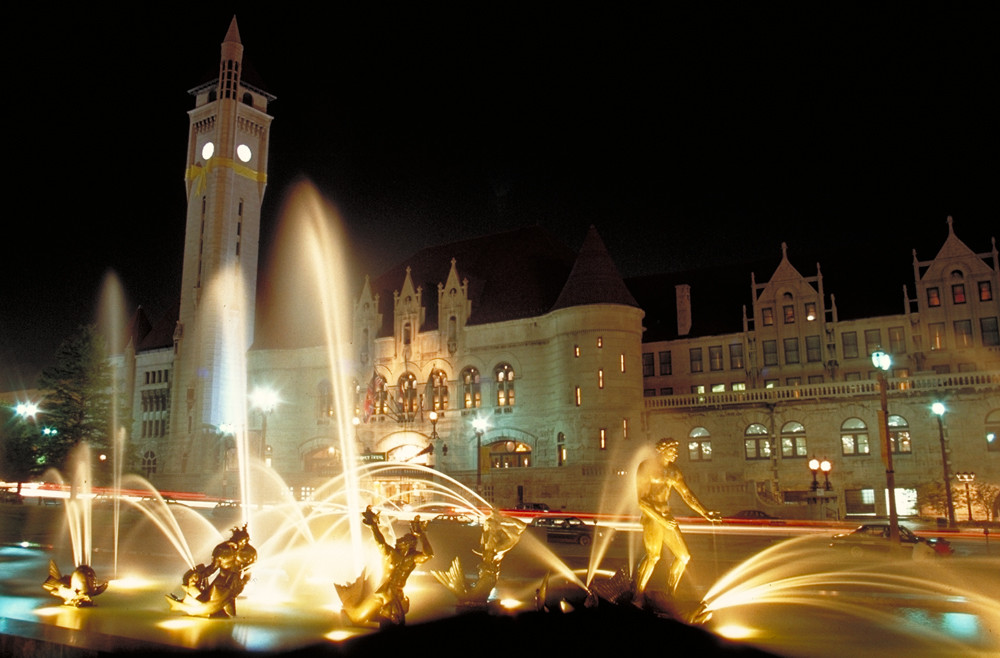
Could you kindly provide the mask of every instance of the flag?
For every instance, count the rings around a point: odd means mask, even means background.
[[[375,410],[376,399],[378,394],[385,382],[385,381],[373,368],[373,374],[368,384],[364,401],[363,416],[363,422],[367,423]]]

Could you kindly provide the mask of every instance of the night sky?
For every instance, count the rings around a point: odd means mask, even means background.
[[[27,388],[75,326],[94,320],[101,280],[109,269],[121,277],[130,308],[142,304],[155,320],[179,295],[185,205],[183,177],[191,88],[215,75],[221,42],[235,12],[249,64],[274,96],[268,190],[263,211],[261,266],[266,267],[283,197],[297,180],[308,177],[339,210],[352,241],[352,272],[376,275],[421,247],[536,224],[549,228],[575,249],[595,224],[624,276],[780,257],[782,241],[804,275],[848,266],[886,268],[890,295],[912,281],[911,250],[930,260],[947,234],[946,216],[953,214],[957,233],[977,252],[987,251],[997,226],[997,39],[985,9],[916,10],[897,4],[892,12],[802,10],[797,4],[712,4],[712,10],[649,9],[618,4],[612,9],[565,3],[364,10],[271,3],[271,9],[235,10],[229,2],[155,8],[26,10],[27,16],[5,22],[7,204],[0,309],[0,391]]]

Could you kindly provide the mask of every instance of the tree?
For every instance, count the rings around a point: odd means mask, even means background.
[[[0,473],[0,479],[18,482],[18,492],[20,492],[21,484],[31,479],[33,475],[37,475],[43,467],[38,462],[37,448],[39,433],[36,426],[31,422],[18,417],[13,414],[8,418],[4,418],[3,426],[0,430]]]
[[[111,421],[112,391],[111,367],[107,359],[103,343],[93,325],[82,326],[61,344],[56,353],[54,365],[44,370],[39,381],[40,388],[47,391],[44,410],[45,425],[57,431],[41,435],[40,449],[48,466],[63,470],[68,453],[81,442],[88,442],[93,448],[102,449],[108,446]]]

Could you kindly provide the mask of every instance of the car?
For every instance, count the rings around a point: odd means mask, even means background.
[[[886,523],[862,524],[851,532],[838,534],[833,536],[830,546],[839,549],[848,550],[853,557],[860,557],[868,553],[891,553],[893,549],[890,539],[890,525]],[[929,539],[916,536],[911,530],[904,526],[899,526],[900,550],[905,551],[914,559],[925,559],[929,557],[951,555],[954,551],[949,542],[941,537]]]
[[[478,525],[478,521],[469,515],[461,513],[445,513],[443,514],[439,514],[431,519],[431,523],[445,523],[450,524],[471,526]]]
[[[768,514],[760,510],[750,509],[746,509],[737,512],[730,516],[724,517],[724,521],[731,521],[741,523],[760,523],[768,525],[784,525],[785,521],[777,517]]]
[[[550,508],[547,504],[538,502],[522,502],[515,505],[515,510],[520,511],[550,512]]]
[[[593,540],[596,526],[588,523],[577,517],[565,516],[540,516],[532,520],[528,527],[543,529],[546,535],[546,541],[553,543],[574,543],[585,546],[590,544]]]

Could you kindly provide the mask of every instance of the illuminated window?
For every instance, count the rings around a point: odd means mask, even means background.
[[[448,389],[446,373],[443,370],[437,369],[432,371],[430,378],[429,385],[432,398],[431,403],[431,408],[436,411],[441,411],[448,408]]]
[[[889,430],[890,447],[893,453],[912,453],[911,436],[906,419],[898,415],[889,415],[887,422]]]
[[[903,327],[891,327],[888,329],[889,343],[889,353],[895,355],[901,355],[906,353],[906,346],[905,335]]]
[[[815,302],[807,302],[805,305],[805,310],[806,320],[810,322],[817,320],[817,308]]]
[[[463,370],[461,375],[462,387],[462,394],[463,398],[462,403],[464,409],[479,408],[481,405],[481,393],[480,374],[477,368],[473,367],[468,367]]]
[[[574,357],[579,358],[581,354],[581,350],[579,345],[575,345],[574,348]]]
[[[557,438],[557,466],[563,466],[566,462],[567,454],[565,433],[559,432]]]
[[[992,301],[993,297],[991,285],[991,281],[981,281],[977,283],[978,287],[979,299],[981,301]]]
[[[787,305],[783,307],[783,320],[785,324],[791,324],[795,322],[795,309],[793,305]]]
[[[607,447],[607,431],[604,427],[599,430],[599,446],[601,450],[605,450]]]
[[[929,307],[938,307],[941,305],[940,290],[936,287],[928,287],[927,290],[927,301]]]
[[[746,391],[746,382],[733,382],[731,385],[731,391]]]
[[[841,427],[841,435],[842,451],[845,456],[870,455],[869,437],[866,424],[859,418],[850,418],[845,420]]]
[[[763,326],[774,326],[774,315],[773,308],[769,307],[761,308],[762,318],[762,322]]]
[[[709,461],[712,457],[712,444],[710,434],[705,427],[695,427],[690,432],[688,438],[688,456],[691,461]]]
[[[736,343],[729,346],[730,369],[738,370],[744,368],[743,346],[742,343]]]
[[[964,320],[959,320],[954,322],[955,343],[957,348],[967,348],[972,346],[973,342],[971,320],[966,319]]]
[[[494,377],[497,385],[496,396],[496,406],[500,407],[509,406],[514,406],[515,399],[514,390],[514,370],[509,364],[503,363],[497,366],[494,371]]]
[[[726,386],[723,382],[718,384],[711,385],[711,393],[721,393],[726,391]]]
[[[710,346],[709,351],[710,371],[718,371],[723,369],[723,355],[722,346]]]
[[[866,346],[866,355],[870,355],[879,349],[881,345],[881,333],[880,329],[871,329],[865,330],[864,334]]]
[[[931,350],[939,350],[944,349],[945,339],[944,333],[945,333],[944,323],[931,323],[928,325],[929,335],[929,345]]]
[[[602,348],[603,346],[603,338],[598,336],[596,344],[597,348]]]
[[[318,408],[317,412],[319,419],[328,419],[334,415],[334,401],[333,397],[332,386],[329,380],[324,379],[320,381],[317,387]]]
[[[759,423],[754,423],[746,428],[744,439],[746,459],[750,460],[763,459],[769,459],[771,456],[771,444],[769,434],[767,428],[763,425]]]
[[[624,353],[621,353],[619,359],[620,357],[620,372],[625,373],[626,371],[626,366],[625,357]]]
[[[528,444],[518,441],[501,439],[489,445],[489,459],[490,467],[494,469],[521,468],[531,467],[531,448]]]
[[[966,304],[966,297],[965,288],[964,284],[953,284],[952,287],[952,292],[953,302],[956,304]]]
[[[397,407],[406,417],[410,417],[415,414],[418,408],[417,381],[416,376],[408,372],[402,375],[398,381],[397,386],[397,393],[396,397]]]
[[[781,446],[783,458],[805,458],[807,455],[807,448],[806,431],[803,425],[795,420],[785,423],[781,430]]]
[[[603,390],[604,386],[604,370],[599,368],[598,373],[598,388]]]
[[[622,432],[623,432],[622,436],[623,440],[627,440],[629,437],[629,422],[627,418],[623,418],[622,423]]]
[[[581,389],[578,385],[575,389],[574,394],[575,405],[579,407],[582,405],[582,393]]]

